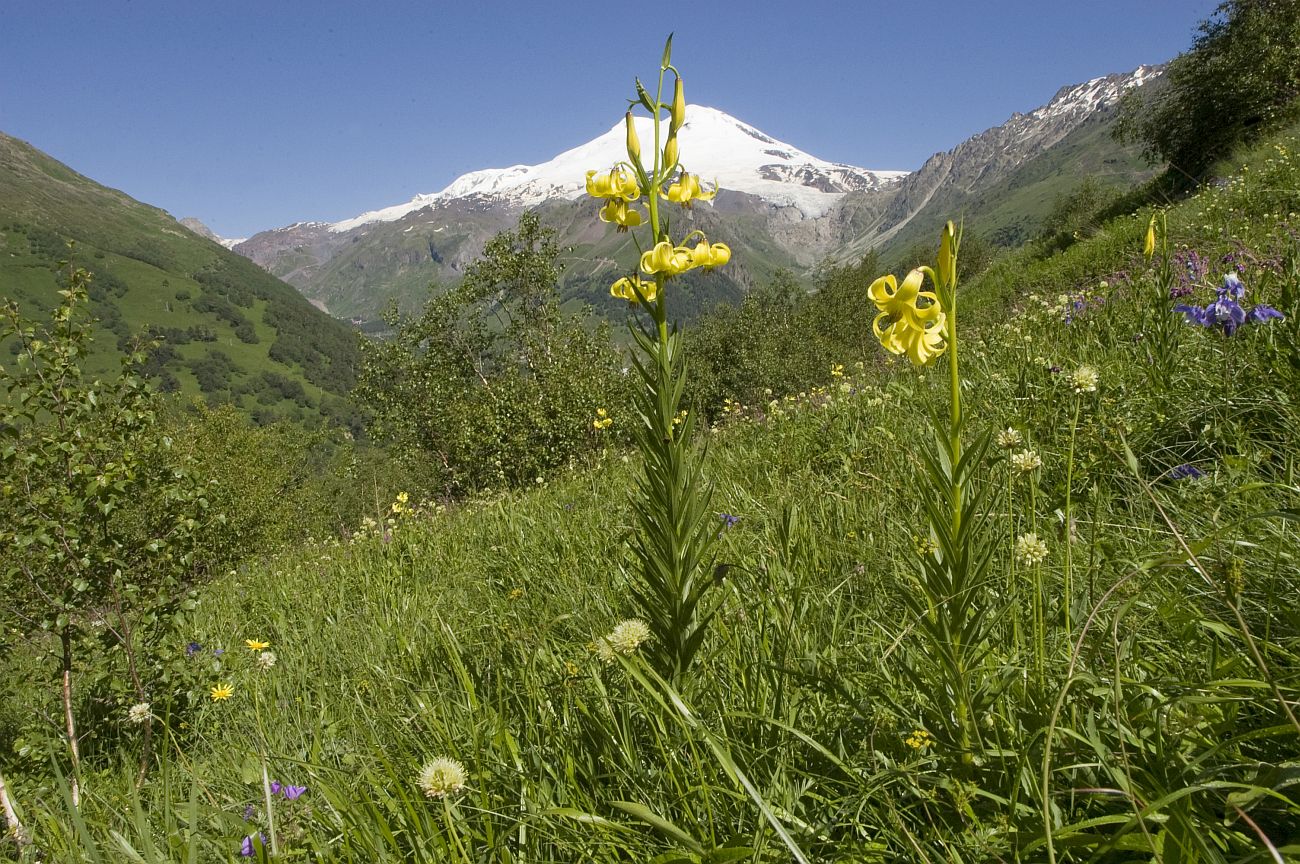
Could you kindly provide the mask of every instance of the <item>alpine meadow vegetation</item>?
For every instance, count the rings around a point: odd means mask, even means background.
[[[220,407],[169,418],[135,364],[102,384],[80,374],[86,277],[76,270],[49,326],[8,315],[18,361],[4,364],[0,677],[0,861],[627,862],[1281,862],[1300,860],[1300,177],[1300,126],[1283,122],[1206,166],[1218,179],[1179,199],[1152,200],[994,256],[955,215],[924,249],[825,270],[811,294],[780,274],[737,306],[677,327],[679,276],[731,262],[727,237],[703,237],[691,215],[717,192],[678,140],[686,100],[670,37],[652,78],[636,79],[627,110],[627,159],[587,172],[588,205],[637,246],[607,289],[628,307],[627,341],[558,301],[555,240],[535,215],[497,237],[459,285],[435,291],[419,315],[392,318],[393,337],[366,345],[358,381],[372,444],[251,426]],[[637,137],[638,113],[648,113],[654,140]]]

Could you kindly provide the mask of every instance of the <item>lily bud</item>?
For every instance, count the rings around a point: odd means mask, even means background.
[[[639,164],[641,149],[632,113],[629,111],[625,114],[626,132],[626,142],[627,150],[630,161],[634,164]]]
[[[943,229],[937,264],[939,283],[942,289],[949,290],[955,285],[956,279],[957,255],[957,247],[955,229],[952,221],[948,221]]]
[[[663,166],[665,170],[669,169],[677,163],[678,157],[678,143],[675,135],[670,136],[664,148],[664,162]]]
[[[1149,261],[1154,254],[1156,242],[1156,233],[1155,229],[1156,219],[1156,215],[1153,214],[1150,220],[1147,231],[1143,251],[1145,256]]]
[[[682,78],[678,76],[675,80],[674,93],[670,121],[670,136],[674,135],[684,125],[686,108]]]

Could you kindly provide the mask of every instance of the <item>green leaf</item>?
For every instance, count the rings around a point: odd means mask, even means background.
[[[637,802],[621,801],[613,801],[612,806],[645,823],[655,828],[666,837],[688,848],[697,853],[703,852],[703,846],[687,833],[643,804]]]

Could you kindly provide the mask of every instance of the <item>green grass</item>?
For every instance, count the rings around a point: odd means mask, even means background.
[[[967,765],[941,735],[945,693],[923,671],[923,647],[907,608],[922,525],[918,449],[929,445],[928,411],[942,407],[943,374],[881,362],[723,424],[708,440],[716,509],[740,518],[720,531],[721,607],[694,674],[674,691],[635,657],[608,666],[592,653],[592,640],[633,613],[628,546],[635,459],[618,452],[535,489],[401,515],[379,502],[374,526],[347,543],[315,543],[207,584],[184,630],[174,634],[175,672],[158,685],[159,763],[138,793],[130,781],[140,742],[110,684],[114,666],[84,685],[81,707],[100,718],[87,735],[86,803],[71,812],[57,770],[65,764],[49,717],[58,715],[55,683],[37,662],[40,638],[12,654],[20,671],[0,702],[1,766],[47,860],[226,861],[273,816],[282,855],[329,861],[724,861],[742,845],[759,861],[1267,861],[1300,856],[1299,732],[1281,706],[1300,695],[1297,446],[1300,168],[1293,134],[1242,155],[1243,172],[1169,212],[1170,249],[1187,244],[1213,263],[1189,301],[1208,303],[1230,251],[1246,262],[1247,301],[1278,304],[1289,320],[1245,328],[1233,339],[1183,326],[1168,389],[1153,387],[1148,352],[1153,311],[1141,279],[1147,213],[1122,218],[1052,258],[1013,254],[962,288],[966,412],[973,432],[1015,427],[1044,466],[1021,476],[1000,460],[987,471],[997,543],[986,591],[994,629],[973,676],[981,690],[983,748]],[[440,754],[460,760],[468,774],[465,791],[443,800],[425,798],[415,782],[422,763]],[[1047,542],[1048,558],[1036,571],[1012,563],[1013,538],[1031,531]],[[1065,379],[1085,363],[1100,371],[1099,393],[1076,398]],[[1033,585],[1044,589],[1042,661],[1030,641]],[[310,787],[298,801],[268,800],[263,776]],[[242,642],[268,639],[278,662],[262,671]],[[1174,480],[1169,470],[1187,463],[1207,476]],[[213,702],[207,688],[228,680],[235,695]],[[1068,544],[1073,596],[1063,601]],[[917,729],[936,739],[913,748]]]

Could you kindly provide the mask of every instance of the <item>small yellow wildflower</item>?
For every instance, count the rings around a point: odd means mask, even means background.
[[[833,364],[830,371],[831,377],[844,377],[844,368],[842,364]]]
[[[933,737],[927,730],[921,729],[915,729],[905,740],[906,744],[915,750],[919,750],[926,749],[934,743]]]
[[[597,416],[593,423],[593,427],[596,431],[600,431],[609,427],[613,422],[612,418],[607,416],[605,409],[597,409]]]
[[[249,639],[244,642],[249,649],[250,650],[256,652],[264,650],[270,647],[270,643]]]
[[[212,701],[220,701],[228,699],[233,693],[233,685],[229,683],[220,683],[212,687],[210,691]]]

